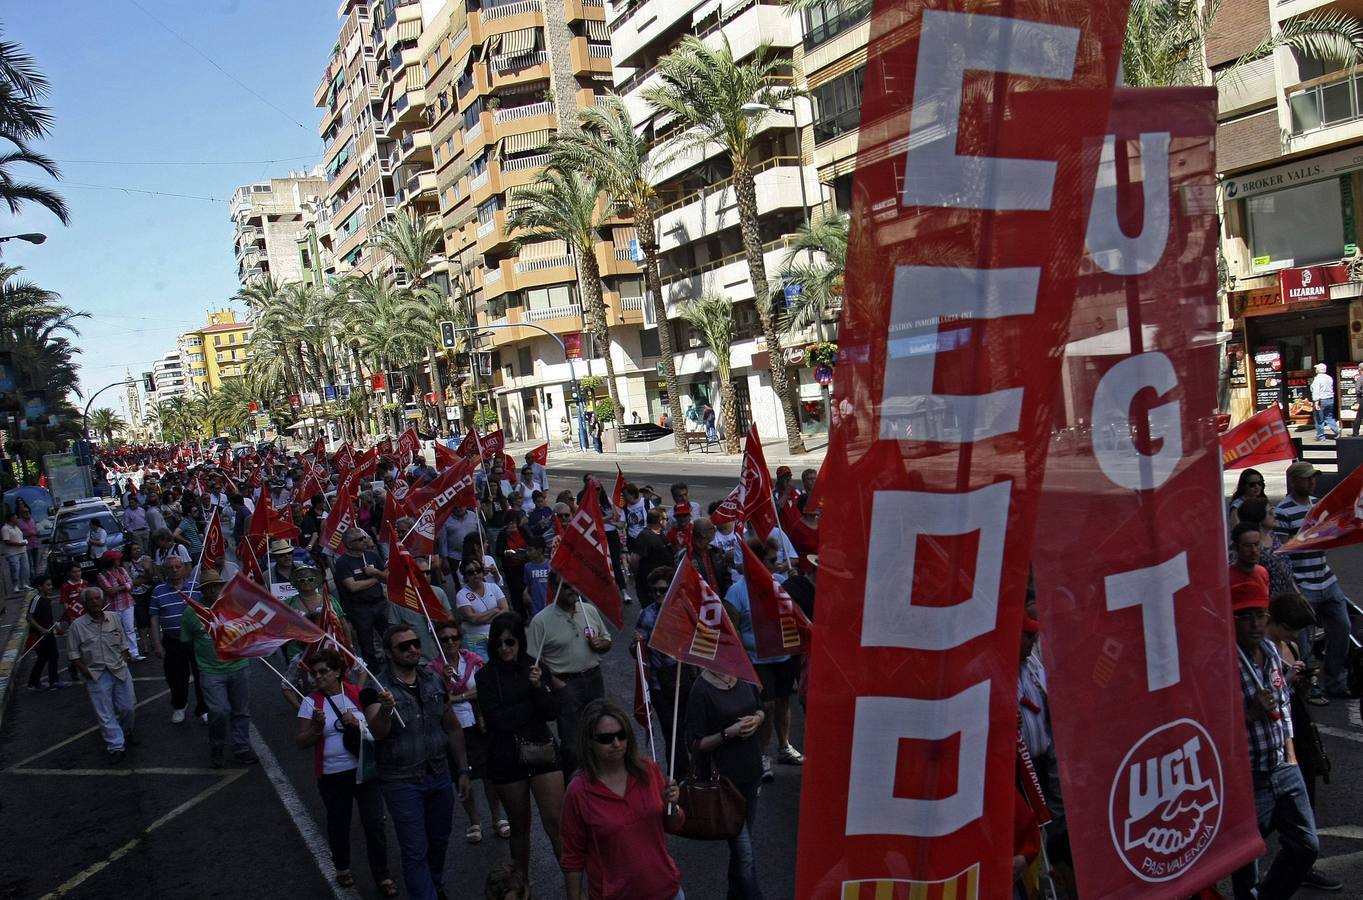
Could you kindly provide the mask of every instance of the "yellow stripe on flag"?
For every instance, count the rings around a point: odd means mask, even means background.
[[[978,900],[979,863],[949,878],[931,881],[920,881],[893,878],[871,879],[843,882],[840,900],[863,900],[866,896],[864,889],[870,885],[874,891],[874,900]]]
[[[860,895],[860,884],[856,882],[845,882],[843,885],[842,900],[861,900]]]

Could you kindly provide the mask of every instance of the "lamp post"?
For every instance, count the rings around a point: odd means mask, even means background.
[[[47,240],[47,235],[40,233],[23,233],[9,236],[0,236],[0,243],[16,240],[24,241],[38,246]]]
[[[572,358],[568,356],[565,344],[560,337],[542,326],[526,322],[521,323],[489,324],[480,327],[474,326],[455,327],[456,332],[478,332],[486,328],[529,328],[539,331],[554,340],[560,347],[563,352],[569,367],[571,385],[573,394],[578,396],[577,409],[577,419],[580,444],[585,452],[586,444],[586,431],[582,413],[582,402]],[[476,374],[476,360],[470,360],[473,364]],[[548,430],[546,426],[546,436]]]

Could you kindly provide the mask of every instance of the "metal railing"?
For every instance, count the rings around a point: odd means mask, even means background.
[[[803,40],[804,48],[808,50],[828,41],[869,18],[872,4],[869,0],[861,0],[861,2],[851,2],[846,4],[838,14],[811,27],[804,33]]]
[[[470,181],[469,188],[470,192],[477,190],[489,183],[490,177],[490,170],[485,169]]]
[[[634,262],[632,249],[628,247],[614,249],[614,258],[618,261],[627,261]]]
[[[530,53],[510,55],[498,54],[492,56],[492,66],[494,71],[499,73],[527,68],[540,65],[548,64],[548,53],[544,51],[536,51]]]
[[[1322,78],[1304,89],[1288,92],[1287,97],[1291,118],[1292,135],[1299,135],[1350,122],[1363,118],[1363,74],[1351,69]]]
[[[542,102],[513,107],[503,107],[496,109],[493,113],[494,122],[500,124],[505,122],[519,120],[533,116],[551,113],[554,107],[552,101],[542,101]]]
[[[609,59],[611,56],[611,44],[606,44],[588,43],[588,54],[590,58],[602,58]]]
[[[656,218],[687,205],[707,198],[729,187],[732,181],[732,175],[720,181],[707,185],[665,205],[655,213]],[[789,157],[781,156],[771,158],[760,163],[752,168],[751,172],[754,176],[769,169],[781,166],[789,166],[798,167],[801,163],[797,157]]]
[[[470,26],[467,21],[459,32],[455,35],[450,44],[451,48],[457,47],[461,41],[470,35]]]
[[[477,232],[477,237],[482,238],[492,233],[496,225],[495,219],[491,219],[480,223]]]
[[[576,304],[527,310],[524,317],[530,321],[544,321],[552,319],[572,317],[580,317],[582,312],[580,305]]]
[[[548,164],[549,160],[549,154],[537,154],[529,156],[510,159],[501,161],[501,169],[503,173],[517,171],[540,168]]]
[[[693,269],[689,269],[664,275],[659,279],[663,286],[679,281],[694,279],[733,263],[746,260],[746,252],[741,250]],[[790,247],[798,236],[791,234],[766,243],[762,247],[763,254],[776,250]]]
[[[620,300],[620,307],[622,311],[643,311],[643,297],[627,297]]]
[[[530,272],[572,266],[574,262],[573,256],[569,254],[556,256],[528,259],[517,259],[514,265],[515,272]]]
[[[499,4],[486,7],[482,10],[482,20],[486,21],[529,12],[542,11],[543,7],[541,0],[513,0],[513,2]]]

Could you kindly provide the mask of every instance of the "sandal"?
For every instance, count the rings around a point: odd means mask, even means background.
[[[351,887],[355,884],[353,874],[348,870],[336,872],[335,879],[338,885],[344,887]]]
[[[496,819],[495,825],[496,831],[499,837],[507,840],[511,834],[511,829],[509,821],[505,818]]]
[[[467,843],[472,844],[479,843],[482,839],[481,823],[473,823],[467,826],[465,835]]]
[[[378,883],[377,888],[382,896],[391,898],[399,896],[399,891],[396,885],[392,879],[386,879]]]

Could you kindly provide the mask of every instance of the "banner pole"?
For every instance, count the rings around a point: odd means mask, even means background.
[[[675,780],[675,762],[677,742],[677,731],[681,680],[682,682],[682,663],[678,660],[674,691],[672,726],[672,734],[668,773],[669,780]],[[667,815],[672,815],[673,804],[669,803],[667,809]]]
[[[335,645],[334,646],[353,661],[367,675],[377,684],[381,685],[377,678],[367,666],[362,659],[346,648],[333,636],[329,634],[325,636]],[[394,707],[393,714],[398,721],[405,728],[405,722]]]
[[[300,700],[306,701],[306,696],[284,675],[263,657],[253,657],[262,663],[273,672],[280,677],[281,681],[293,690],[300,698]]]
[[[642,639],[636,637],[635,645],[638,674],[642,686],[646,719],[648,726],[648,735],[650,750],[650,758],[657,761],[652,722],[651,694],[645,676],[645,669],[643,659],[644,649]]]

